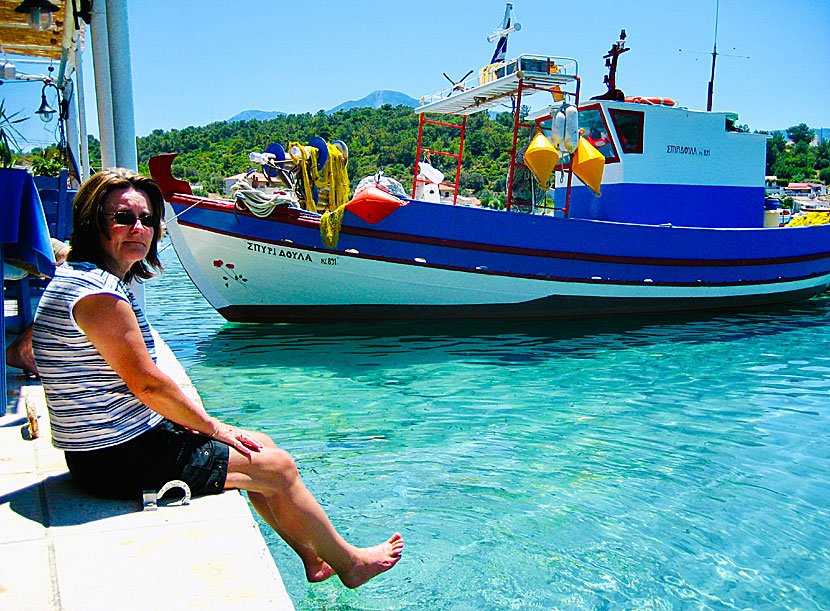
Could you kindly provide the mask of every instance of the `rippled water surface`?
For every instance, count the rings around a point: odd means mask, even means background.
[[[737,314],[545,323],[362,324],[305,326],[228,324],[199,296],[169,249],[162,254],[168,272],[148,287],[148,308],[154,325],[180,358],[211,412],[238,425],[263,430],[297,458],[304,479],[344,536],[357,545],[372,545],[398,529],[406,539],[405,555],[395,570],[352,592],[335,580],[308,586],[293,551],[261,526],[297,610],[452,609],[830,609],[830,295],[791,307]]]

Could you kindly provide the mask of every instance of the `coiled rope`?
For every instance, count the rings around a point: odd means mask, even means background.
[[[244,179],[239,179],[231,188],[232,193],[236,196],[237,204],[246,208],[253,214],[258,217],[263,218],[269,216],[275,208],[281,205],[287,205],[296,204],[296,200],[291,196],[285,193],[275,193],[272,197],[256,189]]]

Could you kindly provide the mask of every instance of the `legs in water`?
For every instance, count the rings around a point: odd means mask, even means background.
[[[248,491],[248,497],[255,509],[263,519],[297,554],[304,564],[307,580],[313,583],[324,581],[335,574],[334,570],[311,549],[299,543],[282,530],[272,513],[264,494]]]
[[[393,567],[400,558],[404,543],[400,534],[396,533],[386,541],[373,547],[359,548],[347,543],[337,532],[323,510],[302,482],[293,459],[284,451],[276,447],[266,435],[254,434],[265,445],[260,452],[254,452],[250,460],[231,449],[226,487],[247,490],[252,503],[263,518],[302,559],[309,582],[321,581],[336,573],[346,587],[355,588]]]

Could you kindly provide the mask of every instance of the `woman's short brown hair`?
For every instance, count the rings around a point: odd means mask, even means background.
[[[74,199],[73,208],[73,228],[70,240],[70,251],[66,261],[75,262],[90,262],[104,269],[105,260],[100,241],[101,234],[109,237],[107,226],[102,219],[102,214],[106,200],[113,192],[130,188],[145,194],[150,202],[152,214],[163,220],[164,212],[163,194],[158,184],[152,179],[126,168],[109,168],[101,171],[89,178],[80,188]],[[144,260],[136,262],[127,273],[124,281],[128,282],[134,278],[147,279],[154,275],[150,268],[160,270],[162,266],[158,258],[157,243],[161,236],[161,224],[154,229],[151,245]]]

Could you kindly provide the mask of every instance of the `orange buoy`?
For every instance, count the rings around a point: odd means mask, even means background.
[[[604,169],[605,157],[586,139],[580,136],[572,164],[573,171],[581,181],[594,191],[598,197],[600,194],[600,188]]]
[[[626,97],[625,102],[646,104],[649,105],[654,105],[673,106],[677,103],[671,98],[657,97],[631,96],[633,97]]]
[[[556,165],[559,159],[559,155],[555,147],[543,133],[538,132],[531,142],[526,151],[524,157],[525,165],[530,169],[541,185],[546,185],[548,180]]]
[[[386,218],[390,214],[402,206],[405,206],[408,202],[404,201],[379,187],[371,186],[356,194],[353,199],[345,205],[346,209],[350,212],[356,215],[368,223],[375,224]]]

